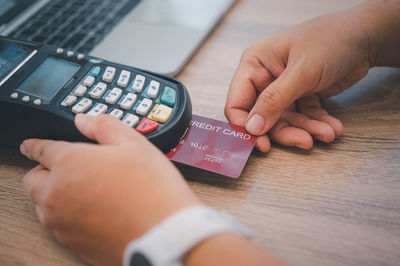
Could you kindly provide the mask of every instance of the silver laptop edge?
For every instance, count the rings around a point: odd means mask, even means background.
[[[196,0],[160,0],[142,0],[133,10],[122,19],[118,25],[99,42],[89,54],[122,64],[129,65],[172,76],[176,76],[182,69],[230,8],[237,0]],[[7,26],[7,28],[0,31],[1,35],[8,35],[17,27],[32,16],[51,0],[39,0]]]

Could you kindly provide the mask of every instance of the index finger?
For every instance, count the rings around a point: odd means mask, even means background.
[[[262,63],[260,59],[256,56],[249,56],[244,53],[237,70],[232,79],[227,98],[225,109],[225,114],[230,123],[242,126],[246,124],[250,110],[251,110],[256,100],[258,92],[260,92],[266,88],[274,79],[274,77]]]
[[[30,159],[36,161],[42,165],[47,169],[50,169],[52,165],[60,151],[64,149],[67,144],[66,142],[50,140],[34,139],[29,139],[22,142],[20,149],[21,153]]]

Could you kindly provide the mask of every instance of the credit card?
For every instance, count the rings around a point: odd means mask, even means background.
[[[167,157],[173,161],[213,172],[233,178],[239,178],[256,142],[257,137],[251,135],[246,131],[244,127],[234,125],[224,122],[196,115],[193,115],[187,134],[176,147],[167,154]]]

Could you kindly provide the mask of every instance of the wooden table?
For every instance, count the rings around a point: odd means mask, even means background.
[[[345,135],[330,145],[318,143],[310,152],[274,145],[269,154],[253,153],[241,178],[236,181],[186,167],[181,169],[194,191],[209,205],[228,210],[253,231],[257,242],[286,263],[296,265],[398,265],[400,261],[400,75],[398,70],[384,68],[372,70],[369,76],[350,90],[326,102],[324,107],[344,122]],[[347,0],[324,1],[318,0],[242,0],[236,5],[202,47],[178,78],[186,84],[192,97],[194,113],[218,119],[224,120],[223,109],[229,82],[238,63],[242,50],[254,42],[294,24],[325,13],[349,7],[363,1]],[[0,265],[80,265],[84,264],[74,253],[62,247],[39,224],[34,214],[34,206],[24,194],[21,181],[22,177],[34,164],[25,159],[13,148],[0,147]]]

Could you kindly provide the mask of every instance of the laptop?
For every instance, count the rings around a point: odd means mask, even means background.
[[[168,75],[177,75],[217,23],[230,8],[236,0],[0,0],[0,35],[47,44],[102,58],[119,63],[133,66]]]

